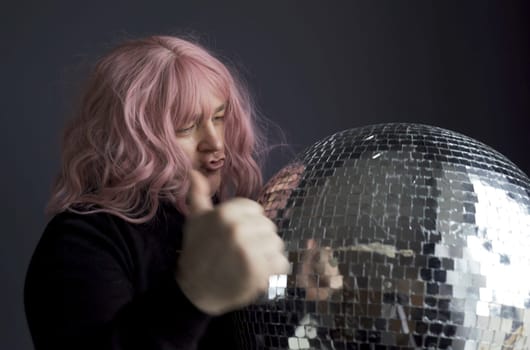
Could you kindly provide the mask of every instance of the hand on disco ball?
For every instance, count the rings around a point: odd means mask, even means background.
[[[305,295],[307,300],[327,300],[331,293],[343,287],[343,277],[340,273],[337,262],[330,247],[318,248],[315,239],[309,239],[306,246],[307,250],[303,253],[302,263],[299,268],[298,273],[296,277],[298,286],[305,289]]]
[[[241,198],[232,199],[214,208],[211,199],[207,180],[200,173],[193,171],[191,175],[191,184],[188,196],[190,207],[190,212],[184,231],[182,250],[178,263],[176,278],[183,292],[194,305],[207,314],[218,315],[248,305],[267,289],[270,275],[287,273],[290,266],[284,254],[284,243],[278,236],[276,227],[272,221],[264,216],[262,207],[256,202]]]

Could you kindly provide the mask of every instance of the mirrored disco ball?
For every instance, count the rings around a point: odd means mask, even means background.
[[[235,315],[241,349],[530,349],[530,182],[526,175],[499,153],[479,142],[463,135],[436,127],[413,124],[383,124],[343,131],[317,142],[277,174],[266,186],[261,201],[269,217],[274,220],[285,243],[292,269],[291,274],[271,276],[267,296]]]

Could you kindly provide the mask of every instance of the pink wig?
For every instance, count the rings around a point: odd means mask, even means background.
[[[48,214],[53,215],[66,210],[85,214],[99,212],[108,212],[132,223],[144,223],[154,216],[161,200],[170,202],[182,212],[187,213],[185,197],[189,186],[188,174],[191,164],[176,142],[176,130],[187,125],[198,115],[213,113],[209,97],[213,95],[227,102],[225,117],[225,147],[226,157],[220,190],[216,195],[221,201],[232,195],[254,197],[263,183],[256,151],[262,149],[264,139],[257,129],[255,112],[249,95],[234,73],[202,47],[195,43],[174,37],[154,36],[145,39],[126,42],[99,60],[88,81],[77,113],[63,133],[62,168],[53,189],[47,209]]]

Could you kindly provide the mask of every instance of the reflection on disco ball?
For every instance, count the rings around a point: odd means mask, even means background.
[[[235,314],[240,339],[243,349],[510,349],[530,349],[530,180],[515,166],[499,153],[471,138],[440,128],[414,124],[383,124],[343,131],[316,143],[280,172],[267,184],[261,199],[267,213],[278,225],[280,236],[284,239],[292,269],[290,274],[270,277],[268,294],[255,304]]]

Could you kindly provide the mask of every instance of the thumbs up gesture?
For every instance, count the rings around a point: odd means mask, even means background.
[[[214,208],[210,196],[209,184],[202,174],[194,170],[191,174],[191,184],[188,196],[191,211],[184,229],[182,252],[177,265],[176,279],[183,292],[196,307],[208,314],[218,315],[248,305],[267,289],[270,275],[288,273],[289,263],[284,254],[284,243],[276,233],[276,225],[264,215],[263,208],[256,202],[248,199],[238,198],[226,202]]]

